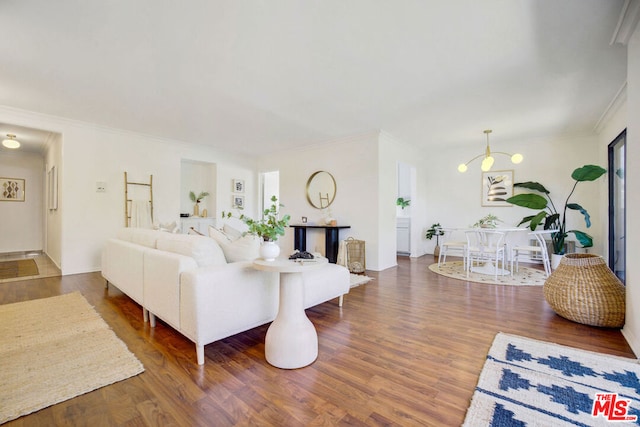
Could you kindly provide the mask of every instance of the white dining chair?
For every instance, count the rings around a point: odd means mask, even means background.
[[[470,230],[465,232],[467,238],[466,255],[466,264],[467,278],[476,265],[476,272],[487,274],[493,273],[495,281],[497,280],[498,272],[505,268],[505,246],[504,241],[506,233],[497,231],[477,229],[478,230]]]
[[[545,276],[549,277],[551,270],[550,261],[547,248],[547,243],[545,237],[555,232],[555,230],[538,230],[527,234],[536,240],[536,245],[519,245],[511,248],[511,256],[510,254],[511,262],[510,269],[512,273],[518,273],[519,268],[520,255],[528,255],[530,259],[539,257],[542,261],[545,272]],[[515,265],[515,271],[514,268],[514,263]]]
[[[466,260],[465,253],[467,242],[460,240],[455,240],[454,237],[455,230],[443,228],[444,235],[442,237],[442,243],[440,246],[440,252],[438,258],[438,267],[440,267],[442,263],[446,263],[446,258],[449,253],[452,252],[459,255],[463,258],[463,267],[466,272]]]

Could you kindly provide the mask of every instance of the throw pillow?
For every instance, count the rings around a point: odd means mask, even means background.
[[[187,234],[191,235],[195,235],[206,236],[195,229],[194,227],[190,227],[187,232]]]
[[[251,261],[259,257],[259,251],[261,242],[259,237],[248,234],[225,245],[221,245],[223,252],[228,263],[243,261]]]
[[[193,258],[199,267],[214,265],[222,265],[226,264],[226,260],[224,252],[218,244],[214,241],[205,236],[192,236],[180,234],[164,234],[165,237],[158,238],[157,245],[157,249],[180,254]]]
[[[209,234],[221,247],[227,261],[228,262],[250,261],[259,257],[260,240],[257,236],[247,235],[233,239],[223,231],[209,225]]]
[[[208,228],[209,232],[209,237],[213,238],[216,242],[220,245],[226,244],[232,242],[233,240],[222,231],[210,225]]]
[[[223,231],[226,235],[228,237],[232,240],[235,240],[240,238],[243,236],[243,232],[234,228],[228,224],[224,224],[223,229]]]
[[[172,221],[174,222],[166,223],[160,223],[154,224],[153,229],[158,230],[173,233],[177,233],[180,229],[176,221]]]

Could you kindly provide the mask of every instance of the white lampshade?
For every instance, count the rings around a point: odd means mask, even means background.
[[[458,171],[461,173],[463,173],[467,171],[467,165],[463,163],[461,163],[458,167]]]
[[[521,163],[523,160],[523,155],[518,153],[511,155],[511,159],[512,163],[517,164]]]
[[[490,170],[494,163],[494,158],[491,156],[487,156],[482,160],[481,169],[482,171],[486,172]]]

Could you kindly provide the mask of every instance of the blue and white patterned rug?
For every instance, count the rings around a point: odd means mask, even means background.
[[[606,355],[506,334],[498,333],[489,352],[464,422],[463,427],[496,426],[616,426],[639,425],[640,415],[640,365],[637,360]]]

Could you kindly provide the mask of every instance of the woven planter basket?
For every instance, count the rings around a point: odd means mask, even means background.
[[[624,326],[625,314],[625,290],[624,286],[608,267],[603,258],[597,255],[572,253],[565,255],[562,259],[558,268],[549,276],[544,285],[544,292],[545,298],[554,311],[559,315],[570,320],[580,323],[594,326],[618,328]]]
[[[357,274],[364,273],[366,268],[365,241],[355,239],[350,237],[345,240],[346,244],[347,258],[347,267],[351,273],[355,273]]]

